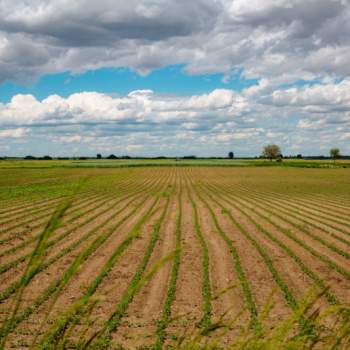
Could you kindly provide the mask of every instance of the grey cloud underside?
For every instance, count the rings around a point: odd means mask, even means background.
[[[118,67],[125,66],[144,72],[170,64],[185,64],[189,73],[221,72],[226,73],[238,68],[243,68],[249,76],[289,80],[302,75],[308,77],[324,75],[346,75],[350,73],[349,61],[350,43],[350,6],[348,0],[270,0],[260,1],[233,0],[196,0],[188,1],[156,0],[148,1],[136,0],[124,1],[100,0],[97,6],[95,1],[81,0],[21,1],[3,0],[0,4],[0,80],[11,79],[28,79],[48,73],[66,70],[81,71],[108,66]]]

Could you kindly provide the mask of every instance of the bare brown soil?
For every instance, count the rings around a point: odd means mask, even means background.
[[[79,341],[85,342],[94,334],[105,327],[124,296],[131,291],[132,281],[145,255],[157,223],[166,207],[165,215],[159,229],[159,238],[140,277],[141,281],[159,261],[175,251],[177,224],[179,215],[178,197],[181,190],[182,213],[180,229],[181,237],[180,263],[175,288],[175,295],[169,307],[169,321],[165,326],[165,345],[177,344],[182,335],[198,331],[205,311],[206,296],[203,290],[206,278],[203,266],[203,249],[196,228],[195,213],[190,196],[198,213],[200,230],[209,253],[208,265],[210,290],[211,322],[216,322],[225,313],[223,320],[228,325],[240,311],[242,315],[222,340],[223,346],[238,334],[240,327],[247,325],[251,318],[242,279],[238,274],[237,261],[212,219],[213,212],[222,231],[231,241],[237,252],[240,265],[252,296],[252,301],[260,316],[270,296],[274,305],[267,318],[267,324],[271,327],[291,312],[295,306],[291,300],[298,302],[306,292],[315,286],[315,280],[301,268],[300,262],[329,289],[330,293],[341,302],[350,301],[350,259],[326,245],[328,244],[349,254],[350,222],[347,216],[350,212],[350,180],[341,171],[342,181],[330,188],[323,187],[327,180],[327,169],[315,177],[299,170],[242,168],[163,168],[89,170],[95,177],[86,196],[79,194],[50,237],[49,242],[68,232],[65,238],[47,248],[43,257],[43,263],[50,261],[77,242],[77,246],[34,275],[23,289],[15,317],[23,316],[7,334],[5,349],[29,349],[35,339],[34,349],[58,327],[58,320],[68,314],[104,269],[116,250],[134,230],[136,225],[149,210],[150,216],[141,224],[137,237],[131,240],[89,298],[85,300],[76,319],[69,322],[60,338],[67,341],[65,348],[74,348]],[[154,345],[158,338],[159,326],[170,285],[173,263],[171,259],[157,270],[153,277],[134,293],[126,306],[116,328],[111,331],[109,341],[112,346],[127,349],[135,349]],[[1,230],[10,230],[0,235],[0,240],[15,235],[14,239],[0,244],[0,267],[28,254],[28,259],[0,274],[0,296],[23,276],[37,241],[18,246],[35,235],[39,235],[57,207],[59,199],[44,196],[31,203],[18,199],[4,206],[0,214]],[[93,244],[110,231],[118,222],[122,222],[103,243],[86,256],[79,267],[60,288],[52,291],[41,304],[35,304],[55,281],[60,281],[74,261]],[[11,316],[18,296],[19,287],[0,302],[0,321],[4,326]],[[323,295],[316,305],[321,311],[329,307],[329,300]],[[295,260],[281,245],[288,247],[301,262]],[[31,221],[41,213],[45,213],[45,218]],[[325,245],[309,235],[323,239]],[[288,237],[289,233],[303,244]],[[13,253],[6,250],[18,247]],[[99,183],[97,176],[105,176]],[[332,222],[332,205],[335,217]]]

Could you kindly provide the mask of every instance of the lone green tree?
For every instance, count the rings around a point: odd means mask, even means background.
[[[234,157],[234,153],[233,152],[229,152],[228,154],[228,158],[231,159],[235,158]]]
[[[336,159],[340,158],[341,155],[340,152],[339,148],[334,148],[330,149],[329,153],[331,158],[335,161]]]
[[[280,158],[282,155],[281,150],[279,146],[275,144],[269,144],[265,146],[264,146],[262,154],[263,157],[271,160],[272,162],[272,159]]]

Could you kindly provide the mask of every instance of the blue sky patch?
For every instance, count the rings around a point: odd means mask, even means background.
[[[127,68],[106,68],[85,72],[81,74],[72,74],[68,72],[46,75],[30,86],[26,86],[7,81],[0,86],[0,101],[4,103],[9,102],[14,95],[19,94],[33,94],[37,99],[41,100],[53,94],[57,94],[63,97],[67,97],[71,94],[86,91],[94,91],[108,94],[127,95],[130,91],[145,89],[150,89],[159,94],[173,94],[181,96],[208,93],[215,89],[231,89],[236,91],[240,91],[248,87],[259,84],[256,79],[243,79],[241,72],[237,72],[231,75],[227,82],[223,81],[224,74],[189,75],[184,70],[184,66],[180,65],[176,65],[154,70],[150,74],[143,76]]]

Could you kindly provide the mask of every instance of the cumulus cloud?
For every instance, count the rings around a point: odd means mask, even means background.
[[[64,98],[57,95],[52,95],[41,101],[30,95],[15,95],[9,103],[0,104],[0,139],[11,139],[31,136],[40,142],[45,142],[70,155],[72,144],[85,152],[116,152],[138,155],[180,154],[193,153],[200,155],[216,155],[226,149],[232,148],[243,155],[259,154],[262,145],[268,142],[275,142],[280,144],[285,152],[292,153],[304,150],[308,153],[319,153],[321,148],[336,144],[346,149],[350,133],[350,111],[349,80],[345,79],[339,82],[335,81],[285,89],[267,89],[268,83],[263,83],[253,89],[249,88],[239,93],[229,89],[217,89],[205,94],[190,96],[162,95],[149,90],[139,90],[131,92],[126,96],[115,96],[93,92],[76,93]]]
[[[14,129],[8,129],[0,130],[0,138],[20,138],[27,134],[29,131],[29,129],[21,128],[16,128]]]
[[[348,64],[350,52],[350,6],[348,0],[280,0],[276,1],[212,0],[173,1],[169,0],[138,0],[122,1],[102,0],[97,3],[89,0],[51,0],[20,1],[3,0],[0,4],[0,81],[13,78],[23,80],[37,77],[43,74],[64,71],[79,72],[102,67],[129,67],[143,73],[170,64],[185,64],[187,71],[194,74],[210,72],[219,72],[227,74],[236,69],[244,69],[246,76],[287,81],[297,78],[310,78],[322,75],[348,75],[350,68]]]
[[[139,90],[131,92],[126,97],[113,97],[102,93],[90,92],[74,93],[66,99],[54,94],[40,101],[31,95],[15,95],[9,103],[0,105],[0,118],[1,124],[10,126],[19,125],[52,125],[107,123],[113,123],[117,125],[153,123],[170,123],[174,120],[182,121],[194,118],[200,119],[216,115],[232,116],[241,110],[241,97],[231,90],[217,89],[207,94],[185,97],[156,95],[150,90]]]

